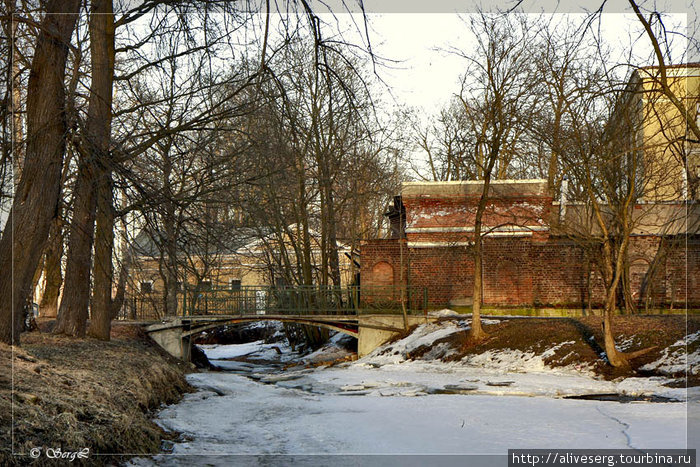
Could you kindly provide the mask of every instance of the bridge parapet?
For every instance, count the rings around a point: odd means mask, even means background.
[[[408,315],[422,315],[427,311],[428,299],[428,292],[426,287],[402,286],[355,286],[347,287],[313,286],[280,287],[260,286],[246,286],[234,288],[188,288],[178,293],[177,302],[177,309],[165,311],[164,297],[154,293],[144,294],[128,298],[120,315],[121,319],[142,320],[159,320],[168,316],[273,314],[300,315],[318,314],[323,315],[355,315],[384,313],[388,314],[403,313],[404,308]]]
[[[265,320],[272,320],[324,327],[345,333],[358,338],[359,355],[364,355],[416,322],[427,319],[427,292],[425,288],[400,286],[352,287],[311,287],[243,287],[234,290],[217,288],[204,290],[186,290],[182,298],[182,315],[169,317],[155,316],[159,321],[146,326],[145,330],[156,342],[173,355],[189,361],[191,344],[190,336],[199,332],[226,324]]]
[[[401,310],[404,305],[409,314],[421,314],[427,309],[427,289],[423,287],[391,286],[336,287],[328,286],[301,286],[287,287],[251,286],[234,289],[228,288],[213,288],[206,290],[187,290],[185,294],[183,315],[220,314],[264,314],[309,315],[313,314],[330,315],[352,315]]]

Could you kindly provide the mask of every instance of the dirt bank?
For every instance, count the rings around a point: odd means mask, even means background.
[[[0,465],[24,465],[31,461],[32,449],[40,449],[38,458],[33,465],[53,464],[46,455],[56,456],[60,452],[74,452],[89,448],[89,457],[82,461],[84,465],[114,464],[124,459],[120,455],[125,453],[142,454],[160,452],[162,439],[169,436],[150,420],[151,412],[164,404],[176,402],[183,393],[191,389],[184,378],[184,373],[191,370],[190,366],[167,355],[148,339],[138,327],[116,324],[113,330],[111,342],[103,342],[92,339],[79,340],[36,332],[23,334],[22,347],[13,349],[0,343],[0,422]],[[14,419],[14,433],[10,430]],[[14,384],[14,398],[11,388]]]
[[[613,328],[618,348],[626,352],[630,352],[653,347],[649,352],[631,362],[632,368],[624,370],[611,367],[607,362],[602,347],[602,318],[597,316],[570,318],[531,318],[487,319],[488,324],[484,327],[489,336],[486,340],[476,345],[466,340],[466,333],[451,336],[444,341],[458,351],[445,359],[452,361],[483,352],[510,349],[539,354],[548,349],[559,347],[547,355],[545,363],[552,367],[574,365],[585,365],[597,374],[607,379],[628,376],[666,376],[685,377],[685,369],[670,373],[657,370],[641,370],[644,366],[659,359],[672,350],[686,350],[677,343],[686,336],[700,331],[700,315],[671,315],[641,316],[615,316]],[[700,339],[687,344],[687,354],[696,352],[700,343]],[[688,374],[687,385],[700,385],[699,375]],[[418,348],[410,354],[414,358],[419,358],[430,349]]]

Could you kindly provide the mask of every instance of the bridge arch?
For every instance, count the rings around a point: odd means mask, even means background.
[[[231,324],[238,324],[265,321],[276,321],[314,326],[340,332],[355,338],[359,338],[359,333],[358,326],[350,324],[344,325],[337,323],[320,322],[309,319],[300,319],[292,317],[264,317],[264,315],[257,318],[250,317],[242,318],[233,318],[205,324],[196,325],[188,330],[183,330],[182,337],[189,337],[204,331]]]

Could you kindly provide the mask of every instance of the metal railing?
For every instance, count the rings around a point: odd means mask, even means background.
[[[162,295],[158,294],[146,294],[138,296],[126,298],[122,307],[116,319],[147,321],[161,319],[166,316],[165,307]]]
[[[284,315],[354,315],[362,313],[382,313],[393,314],[402,313],[404,303],[408,314],[424,313],[427,309],[427,288],[390,286],[382,287],[338,287],[300,286],[294,287],[246,286],[235,289],[214,288],[206,290],[187,290],[183,309],[185,315],[212,314],[243,315],[259,314]]]
[[[177,310],[170,310],[166,314],[163,296],[156,292],[127,298],[119,315],[119,319],[156,320],[169,315],[187,316],[198,315],[340,315],[377,314],[402,314],[404,306],[408,315],[425,314],[428,306],[428,293],[426,287],[392,286],[352,286],[348,287],[318,286],[244,286],[237,288],[210,288],[204,289],[188,288],[178,293]]]

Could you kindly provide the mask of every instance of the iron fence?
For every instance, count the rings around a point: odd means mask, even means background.
[[[292,287],[246,286],[233,290],[229,288],[215,288],[204,290],[186,290],[186,298],[183,302],[185,309],[183,314],[213,314],[248,315],[252,314],[295,315],[321,314],[326,315],[352,315],[360,313],[391,313],[402,312],[404,304],[408,314],[424,313],[427,308],[427,288],[390,286],[384,287],[332,287],[302,286]]]
[[[139,296],[126,298],[122,307],[116,319],[146,321],[159,320],[166,316],[165,308],[161,294],[145,294]]]
[[[407,315],[426,314],[428,307],[428,290],[424,287],[396,286],[325,287],[313,286],[287,287],[257,286],[243,286],[235,289],[214,287],[206,289],[188,288],[179,292],[177,300],[177,310],[170,310],[166,313],[163,296],[156,292],[129,297],[125,301],[118,318],[136,320],[157,320],[169,315],[185,316],[190,315],[343,315],[370,314],[402,314],[405,307]]]
[[[150,320],[157,320],[169,315],[313,315],[402,314],[404,309],[408,315],[425,314],[428,306],[428,290],[424,287],[398,286],[325,287],[315,286],[281,287],[277,286],[242,286],[236,289],[215,287],[206,289],[187,288],[179,293],[177,303],[177,310],[170,310],[166,313],[162,295],[157,293],[144,294],[127,299],[119,315],[119,319]]]

